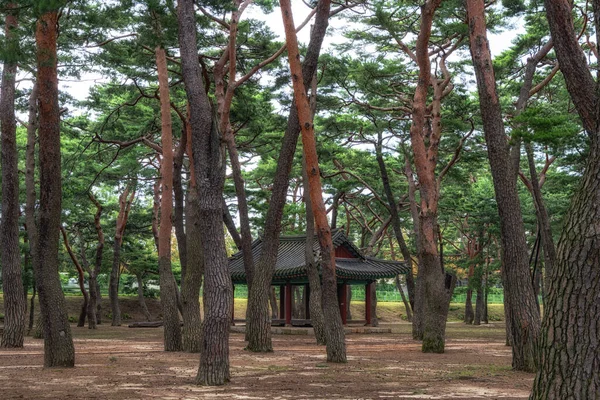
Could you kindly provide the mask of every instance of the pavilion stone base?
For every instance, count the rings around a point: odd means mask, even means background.
[[[383,334],[392,332],[392,328],[378,327],[361,326],[357,327],[344,327],[345,334]],[[314,335],[314,331],[313,328],[305,327],[272,327],[272,334],[293,335]],[[230,332],[237,333],[245,333],[245,326],[231,326]]]

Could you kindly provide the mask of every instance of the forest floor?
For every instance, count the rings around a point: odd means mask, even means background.
[[[392,334],[348,334],[347,338],[348,364],[330,364],[325,361],[325,348],[314,345],[312,336],[273,335],[274,353],[258,354],[245,351],[244,334],[232,333],[230,341],[231,383],[220,388],[194,386],[199,358],[198,354],[170,353],[162,352],[162,329],[134,329],[103,324],[95,331],[72,326],[76,350],[76,369],[43,369],[43,341],[27,338],[24,349],[0,349],[0,392],[3,399],[23,398],[84,399],[136,399],[140,398],[181,399],[203,398],[248,399],[301,399],[305,398],[358,399],[527,399],[534,375],[511,371],[511,349],[504,345],[504,325],[498,322],[479,326],[466,326],[459,322],[448,322],[446,354],[421,354],[419,342],[412,340],[410,323],[398,322],[381,325],[392,328]]]

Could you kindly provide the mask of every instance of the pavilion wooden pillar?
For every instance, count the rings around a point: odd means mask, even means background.
[[[338,286],[338,301],[343,325],[347,325],[347,285],[348,284],[344,283],[343,284]]]
[[[285,325],[287,326],[291,326],[292,312],[292,286],[290,282],[288,282],[285,286]]]
[[[306,321],[311,319],[310,312],[310,286],[309,284],[305,284],[305,296],[304,300],[305,310],[305,317]]]
[[[285,285],[279,285],[279,308],[278,319],[285,319]]]
[[[370,326],[372,323],[371,311],[372,305],[372,294],[371,292],[372,288],[372,284],[368,282],[365,286],[365,319],[366,321],[365,326]]]

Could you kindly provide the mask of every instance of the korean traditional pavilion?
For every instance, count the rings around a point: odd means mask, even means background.
[[[366,256],[349,240],[343,230],[337,229],[332,231],[332,237],[335,250],[336,270],[338,289],[338,298],[343,324],[347,325],[347,285],[365,285],[365,319],[366,325],[371,325],[371,291],[373,287],[372,283],[381,278],[392,278],[399,274],[405,274],[409,272],[409,268],[405,262],[388,261]],[[272,324],[284,324],[288,326],[301,322],[292,320],[292,286],[304,286],[308,297],[309,289],[305,260],[306,235],[297,235],[293,236],[281,236],[272,285],[280,287],[279,312],[279,320],[274,320]],[[233,284],[246,284],[246,276],[244,268],[243,255],[241,251],[232,256],[229,260],[229,266]],[[262,248],[262,238],[254,240],[252,247],[252,251],[255,260],[259,259]],[[313,253],[319,262],[320,250],[318,241],[316,237],[313,241]],[[305,306],[306,320],[310,319],[307,300]]]

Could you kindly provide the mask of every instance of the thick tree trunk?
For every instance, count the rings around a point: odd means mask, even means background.
[[[151,315],[146,304],[144,294],[144,284],[143,279],[141,274],[136,274],[136,278],[138,286],[137,289],[138,301],[140,305],[140,307],[146,319],[146,321],[151,321]]]
[[[164,351],[182,351],[181,329],[177,304],[177,285],[172,271],[171,260],[171,245],[173,198],[173,161],[172,128],[169,87],[168,74],[165,50],[159,45],[155,50],[158,74],[161,110],[161,138],[163,154],[161,169],[162,196],[160,205],[161,209],[160,217],[158,258],[160,287],[161,291],[160,297],[162,307],[164,327]]]
[[[313,121],[311,113],[302,71],[290,0],[280,0],[288,50],[288,57],[294,90],[295,105],[298,112],[298,118],[301,128],[302,140],[312,208],[315,219],[315,225],[321,251],[322,283],[322,303],[325,320],[326,345],[327,349],[327,362],[346,362],[345,336],[337,299],[336,267],[334,249],[329,224],[327,219],[325,206],[323,201]]]
[[[302,170],[303,176],[304,194],[304,198],[306,213],[306,235],[305,256],[306,270],[310,288],[309,299],[309,306],[311,321],[314,331],[316,341],[318,345],[326,345],[326,340],[322,302],[322,294],[321,281],[318,270],[317,263],[315,259],[313,250],[314,236],[314,216],[312,210],[312,205],[310,199],[310,188],[308,184],[308,179],[305,160],[303,156],[303,166]]]
[[[421,24],[416,46],[416,58],[419,68],[419,78],[413,100],[413,112],[410,133],[416,171],[419,182],[420,200],[421,207],[418,219],[419,241],[419,272],[418,287],[416,291],[415,323],[412,335],[423,340],[422,352],[444,353],[446,320],[453,286],[452,280],[448,281],[441,262],[438,250],[438,232],[437,213],[439,197],[439,183],[435,176],[437,149],[441,133],[441,100],[440,85],[434,85],[431,125],[426,124],[425,116],[427,105],[428,88],[431,82],[431,66],[429,56],[429,42],[434,14],[442,0],[428,0],[421,8]]]
[[[513,353],[513,369],[534,372],[536,368],[536,356],[535,351],[540,331],[540,317],[530,279],[525,236],[516,182],[510,168],[506,168],[506,162],[509,158],[509,145],[504,129],[504,124],[497,92],[495,79],[487,36],[483,0],[467,0],[467,7],[470,30],[470,47],[477,80],[481,112],[489,157],[500,221],[504,274],[505,305],[510,326],[511,341]]]
[[[271,330],[271,323],[268,310],[268,294],[277,258],[282,216],[289,186],[289,176],[292,166],[300,129],[296,106],[292,105],[279,156],[277,167],[273,181],[272,193],[265,222],[262,252],[259,260],[255,266],[255,272],[252,290],[249,292],[247,329],[248,333],[248,350],[262,352],[272,351]],[[316,71],[320,50],[328,25],[331,0],[320,0],[317,6],[317,10],[309,44],[302,68],[302,77],[305,87],[308,87]]]
[[[196,23],[193,0],[179,0],[178,5],[179,39],[183,77],[190,110],[190,118],[194,167],[198,189],[199,203],[199,223],[205,270],[204,299],[205,318],[202,330],[200,366],[196,380],[197,385],[222,385],[230,380],[229,355],[229,332],[233,296],[231,278],[228,267],[223,228],[223,210],[224,156],[220,137],[210,102],[206,94],[197,57]]]
[[[600,355],[598,337],[600,330],[600,268],[600,233],[593,227],[600,219],[600,148],[597,138],[594,138],[581,185],[571,204],[558,246],[557,262],[551,277],[547,300],[545,304],[544,319],[539,347],[540,365],[533,387],[532,399],[561,399],[565,398],[588,399],[595,398],[600,392]]]
[[[570,3],[564,0],[545,1],[549,24],[558,60],[570,94],[590,138],[590,151],[585,170],[579,188],[572,201],[557,248],[557,258],[550,280],[539,347],[540,365],[534,383],[531,399],[561,399],[566,398],[583,399],[596,398],[600,392],[600,343],[597,336],[600,331],[600,261],[600,233],[597,226],[600,216],[600,143],[599,108],[597,86],[590,72],[574,31]],[[600,4],[594,0],[594,22],[598,41],[600,19]]]
[[[61,210],[61,164],[60,141],[60,122],[58,98],[57,58],[58,10],[50,10],[41,15],[37,22],[36,31],[39,102],[39,131],[40,143],[39,148],[40,182],[39,219],[36,258],[34,262],[36,268],[36,281],[38,286],[39,300],[44,328],[44,367],[74,367],[75,355],[72,337],[58,272],[58,251]]]
[[[203,271],[203,265],[204,261],[200,236],[201,238],[199,215],[199,204],[197,196],[197,189],[195,185],[191,185],[190,189],[187,195],[186,218],[186,232],[187,242],[188,266],[185,279],[182,285],[181,291],[183,316],[183,350],[186,352],[195,353],[201,351],[201,340],[202,326],[199,297]]]
[[[20,209],[19,198],[18,154],[16,141],[15,98],[15,83],[17,71],[17,61],[9,58],[5,61],[2,75],[0,108],[1,144],[2,194],[2,218],[0,228],[0,241],[2,248],[0,255],[0,263],[2,267],[2,285],[4,296],[4,328],[0,342],[0,347],[23,347],[27,298],[23,296],[23,285],[20,261],[19,234],[19,215]],[[13,9],[17,5],[10,3],[8,7],[5,25],[5,40],[11,50],[18,50],[17,15]]]

